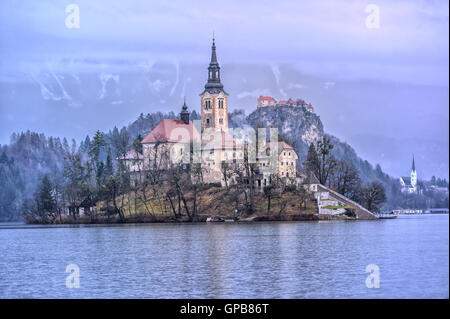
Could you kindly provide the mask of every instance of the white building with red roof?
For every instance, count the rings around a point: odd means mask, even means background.
[[[173,164],[182,163],[188,164],[190,161],[190,154],[194,144],[200,145],[201,141],[201,135],[199,131],[189,119],[189,113],[185,102],[180,115],[181,120],[167,119],[161,120],[156,126],[141,142],[143,149],[144,168],[147,170],[156,169],[165,169],[170,168]]]
[[[211,61],[208,70],[208,80],[205,86],[205,90],[200,94],[202,112],[201,121],[190,121],[187,106],[185,101],[181,111],[179,120],[169,119],[162,119],[141,142],[144,151],[141,159],[143,170],[164,170],[180,164],[188,166],[193,163],[201,163],[203,179],[206,182],[219,182],[224,184],[223,169],[225,163],[238,163],[243,161],[245,154],[244,148],[247,144],[234,138],[229,132],[228,123],[228,112],[227,95],[220,80],[220,68],[217,60],[215,44],[213,41]],[[279,142],[276,167],[273,171],[281,177],[295,177],[296,167],[295,163],[297,156],[293,148],[285,142]],[[261,102],[261,106],[275,105],[276,101],[271,97],[265,97],[261,96],[257,103]],[[269,160],[269,156],[255,156],[257,164]]]
[[[267,96],[260,96],[258,99],[258,101],[257,108],[269,106],[273,106],[276,105],[276,101],[273,97]]]
[[[280,100],[282,101],[278,101],[276,105],[277,106],[288,106],[288,102],[284,100]]]
[[[296,166],[296,162],[298,157],[293,147],[287,143],[283,141],[276,142],[276,150],[274,150],[277,154],[275,158],[270,156],[271,152],[272,143],[267,142],[265,146],[265,152],[259,152],[257,159],[257,166],[259,170],[263,176],[262,184],[264,187],[267,183],[267,176],[273,174],[274,169],[276,170],[276,174],[281,178],[295,178],[297,170]],[[274,158],[277,163],[270,163]],[[274,165],[275,167],[271,166]]]

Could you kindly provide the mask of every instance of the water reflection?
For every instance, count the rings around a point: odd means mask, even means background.
[[[449,261],[448,254],[448,215],[406,216],[394,220],[359,222],[310,222],[235,224],[174,224],[62,227],[48,227],[0,224],[0,297],[7,298],[345,298],[448,298]],[[381,289],[367,289],[365,267],[371,263],[378,264],[381,274]],[[65,287],[66,266],[73,263],[80,267],[80,289],[69,289]]]

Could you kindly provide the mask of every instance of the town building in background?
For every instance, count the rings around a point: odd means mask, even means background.
[[[412,168],[412,169],[409,177],[400,177],[400,183],[402,191],[402,192],[411,193],[417,193],[418,191],[417,170],[416,172],[415,161],[414,157],[413,155]]]
[[[258,99],[258,101],[257,108],[269,106],[275,106],[276,104],[276,103],[275,99],[269,96],[260,96]]]
[[[282,100],[278,101],[272,97],[270,96],[260,96],[257,101],[257,108],[260,108],[274,106],[282,106],[299,107],[303,107],[308,111],[312,113],[314,113],[314,109],[311,103],[308,103],[301,99],[297,99],[295,100],[291,98],[290,98],[286,101],[287,100]]]

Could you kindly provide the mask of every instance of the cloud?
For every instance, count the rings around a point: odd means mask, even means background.
[[[302,84],[296,83],[290,83],[287,85],[287,89],[303,89],[307,87],[307,86]]]
[[[252,97],[257,98],[262,95],[266,95],[270,96],[270,90],[266,89],[257,88],[257,89],[250,91],[245,91],[241,92],[236,95],[238,99],[244,99],[242,98]]]
[[[448,1],[376,1],[380,8],[380,29],[368,29],[365,24],[367,1],[253,1],[197,1],[189,4],[181,0],[165,1],[161,0],[145,1],[132,0],[124,2],[78,0],[81,29],[67,29],[64,23],[66,16],[64,3],[45,0],[28,3],[6,0],[0,4],[0,35],[2,39],[1,64],[10,70],[10,64],[26,62],[40,64],[43,60],[80,59],[120,60],[151,61],[163,58],[178,61],[196,62],[205,60],[209,54],[210,38],[215,30],[221,61],[281,63],[302,61],[306,69],[310,64],[309,72],[328,72],[332,75],[346,73],[347,77],[359,77],[400,81],[421,80],[421,71],[427,72],[424,82],[439,81],[448,86],[448,9]],[[385,74],[375,72],[386,65],[398,65],[408,72],[389,69]],[[5,78],[4,70],[0,77]]]

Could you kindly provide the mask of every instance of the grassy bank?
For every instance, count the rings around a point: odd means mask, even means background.
[[[227,221],[244,222],[269,221],[306,221],[338,219],[353,219],[347,216],[335,216],[319,215],[315,199],[310,194],[306,195],[295,191],[288,191],[267,197],[263,192],[255,192],[253,211],[248,210],[246,195],[238,189],[232,187],[228,189],[216,186],[209,186],[196,193],[192,190],[183,193],[184,201],[179,201],[176,196],[171,197],[164,195],[168,193],[165,188],[144,190],[145,192],[135,190],[117,198],[116,203],[123,212],[122,216],[113,212],[111,203],[99,202],[91,214],[69,215],[62,215],[46,221],[27,220],[28,223],[70,224],[104,224],[127,223],[167,223],[204,222],[208,221],[217,222]]]

